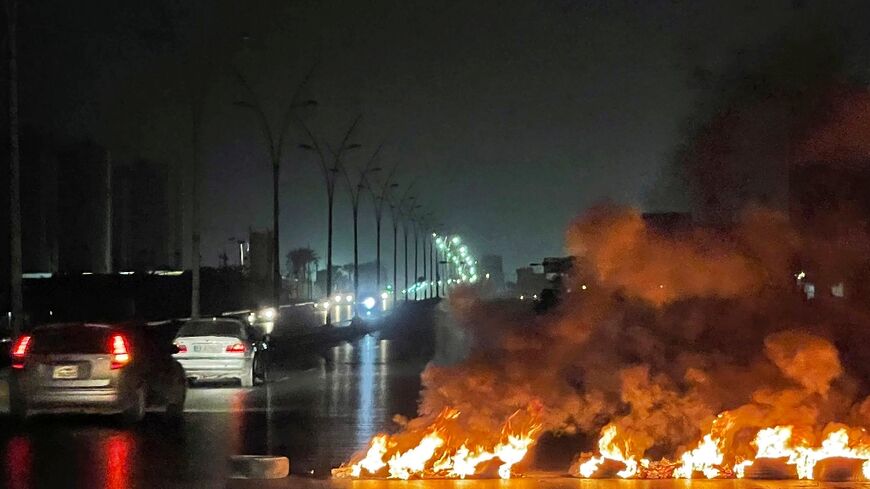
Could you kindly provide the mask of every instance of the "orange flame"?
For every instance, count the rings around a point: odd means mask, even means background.
[[[609,424],[602,429],[602,434],[598,444],[600,456],[593,457],[584,463],[580,465],[578,471],[581,476],[588,478],[597,472],[601,464],[607,460],[620,462],[626,467],[615,475],[621,478],[631,478],[638,472],[638,463],[634,456],[627,456],[624,452],[623,448],[614,443],[614,439],[617,437],[618,431],[615,425]]]
[[[489,462],[498,461],[497,475],[504,480],[512,477],[512,468],[523,460],[541,432],[541,424],[537,421],[539,408],[534,406],[526,410],[519,410],[506,420],[499,436],[493,437],[479,434],[463,428],[459,422],[460,412],[454,409],[445,409],[430,423],[421,430],[410,429],[396,435],[381,434],[374,437],[364,455],[348,464],[333,470],[333,476],[341,478],[380,477],[405,480],[413,478],[463,478],[483,474]]]
[[[870,480],[870,444],[862,441],[854,442],[850,437],[850,428],[843,427],[830,431],[817,446],[811,440],[795,437],[793,426],[774,426],[758,430],[751,444],[756,452],[753,458],[737,461],[732,466],[725,462],[729,457],[723,452],[723,439],[715,434],[717,430],[705,435],[695,448],[684,452],[676,464],[664,460],[652,463],[645,459],[636,462],[639,455],[625,452],[623,448],[630,446],[628,442],[622,442],[622,448],[613,442],[620,437],[616,426],[612,424],[605,427],[599,440],[599,456],[590,459],[579,466],[578,475],[585,478],[593,476],[602,462],[609,460],[621,462],[627,467],[616,474],[620,478],[692,478],[699,474],[708,479],[736,477],[744,479],[747,475],[747,469],[760,460],[770,459],[781,460],[787,465],[793,466],[799,479],[814,479],[816,465],[824,459],[843,458],[863,461],[861,466],[863,479]],[[720,415],[719,420],[730,422],[729,417]],[[852,428],[862,434],[867,432],[862,428]]]

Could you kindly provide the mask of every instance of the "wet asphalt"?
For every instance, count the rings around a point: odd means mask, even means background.
[[[230,384],[205,384],[190,387],[182,422],[165,421],[158,413],[150,413],[141,424],[130,427],[109,416],[35,416],[21,426],[5,415],[0,416],[0,464],[5,488],[77,488],[225,487],[227,474],[226,459],[231,454],[271,454],[289,456],[293,475],[322,477],[365,445],[376,432],[393,429],[392,418],[396,413],[412,417],[416,410],[421,371],[435,353],[433,326],[417,317],[394,321],[390,329],[338,341],[334,337],[279,338],[269,382],[249,389]]]

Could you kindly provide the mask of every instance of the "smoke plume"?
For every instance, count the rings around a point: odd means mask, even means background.
[[[755,429],[778,424],[798,425],[809,436],[818,436],[831,421],[864,422],[870,413],[870,401],[864,401],[866,366],[843,363],[836,345],[865,336],[864,312],[853,303],[820,291],[808,302],[795,278],[799,255],[813,238],[802,237],[779,212],[749,209],[730,230],[697,228],[680,234],[664,233],[649,227],[635,209],[606,206],[595,208],[572,224],[567,233],[567,247],[576,259],[576,270],[566,287],[570,291],[556,310],[544,315],[507,313],[503,307],[463,299],[455,314],[477,340],[467,360],[455,366],[430,366],[424,373],[420,416],[426,420],[448,407],[459,409],[476,430],[495,430],[513,412],[540,401],[545,431],[595,433],[606,423],[614,423],[632,453],[671,456],[698,440],[702,434],[716,428],[726,442],[735,444],[735,455],[748,448]],[[833,248],[822,268],[848,269],[851,264],[834,262],[839,257],[851,257],[849,242],[831,238]],[[716,415],[728,411],[727,422]]]

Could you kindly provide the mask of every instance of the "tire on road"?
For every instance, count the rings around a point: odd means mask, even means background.
[[[288,457],[279,456],[257,455],[236,455],[229,457],[228,461],[229,469],[229,477],[233,479],[274,479],[288,477],[290,465]]]
[[[146,399],[145,390],[142,386],[135,390],[133,401],[130,406],[121,413],[121,419],[124,424],[136,424],[144,418],[146,410]]]
[[[267,371],[268,373],[268,365],[264,359],[262,354],[255,356],[253,364],[254,364],[253,370],[254,370],[253,374],[254,384],[262,384],[268,382]]]
[[[169,419],[179,419],[183,417],[184,407],[186,396],[187,387],[185,382],[183,382],[178,386],[176,387],[174,397],[167,402],[164,415]]]
[[[250,369],[242,374],[240,379],[241,387],[253,387],[255,378],[254,366],[254,362],[252,361]]]

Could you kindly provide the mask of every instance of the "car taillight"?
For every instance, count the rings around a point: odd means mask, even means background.
[[[125,337],[120,334],[115,334],[110,337],[109,346],[111,357],[111,369],[115,369],[122,368],[130,362],[131,358],[128,347],[128,343]]]
[[[242,353],[246,351],[246,347],[244,343],[234,343],[236,344],[228,345],[226,348],[226,352],[238,353]]]
[[[179,343],[175,343],[176,348],[177,346],[178,352],[179,353],[186,353],[188,350],[187,346],[184,344]]]
[[[27,353],[31,344],[31,336],[27,335],[21,335],[16,341],[13,346],[11,351],[12,361],[12,368],[19,369],[24,368],[24,364]]]

